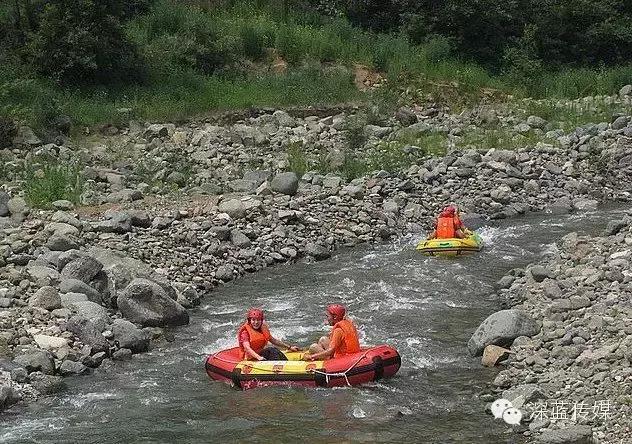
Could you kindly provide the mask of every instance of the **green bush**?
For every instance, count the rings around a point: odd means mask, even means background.
[[[78,166],[70,164],[62,164],[50,159],[38,159],[27,164],[24,174],[24,184],[23,186],[26,200],[30,205],[40,208],[49,208],[51,203],[57,200],[68,200],[76,204],[79,203],[84,181]]]
[[[247,25],[241,29],[241,38],[243,42],[243,51],[246,56],[247,57],[253,60],[259,60],[263,58],[264,54],[264,41],[265,37],[255,28]]]
[[[14,121],[11,117],[1,114],[0,115],[0,149],[6,148],[11,146],[13,138],[17,135],[17,127]]]
[[[91,83],[105,83],[137,81],[143,78],[144,67],[134,47],[124,34],[120,18],[116,16],[115,1],[85,0],[75,0],[71,2],[56,0],[48,2],[41,16],[38,28],[33,35],[30,45],[30,51],[34,65],[38,73],[48,77],[59,83],[73,85]]]
[[[277,33],[276,38],[275,46],[280,55],[289,63],[296,64],[302,59],[304,54],[301,50],[301,46],[299,45],[298,36],[294,29],[289,26],[282,26]]]
[[[423,46],[424,52],[427,60],[433,63],[437,63],[441,61],[447,60],[451,57],[453,49],[452,43],[450,39],[444,36],[436,35],[429,38],[427,42]]]
[[[43,91],[36,96],[32,106],[32,122],[35,128],[36,129],[41,130],[48,129],[54,126],[56,121],[62,112],[57,98],[49,92]]]
[[[511,82],[517,85],[521,85],[525,88],[529,89],[538,81],[542,68],[542,64],[537,55],[536,39],[537,29],[535,26],[527,26],[522,36],[514,46],[509,47],[505,50],[504,59],[506,72],[509,77]]]

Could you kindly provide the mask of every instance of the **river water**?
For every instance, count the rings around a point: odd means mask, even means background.
[[[520,442],[520,436],[509,432],[508,426],[485,413],[485,402],[478,397],[499,370],[482,368],[479,358],[470,358],[465,343],[482,320],[501,306],[494,292],[494,283],[512,268],[527,265],[555,247],[553,243],[570,231],[598,234],[609,219],[619,217],[624,210],[617,208],[605,211],[568,216],[529,215],[480,229],[486,247],[474,256],[453,259],[426,258],[413,250],[419,236],[409,236],[391,244],[351,249],[321,263],[278,266],[244,278],[205,297],[201,308],[192,312],[191,325],[173,330],[176,341],[159,345],[147,354],[135,355],[133,360],[98,369],[94,376],[67,378],[68,389],[60,395],[28,405],[19,405],[0,416],[0,443],[114,443],[303,442],[508,443]],[[391,343],[402,355],[402,367],[396,377],[356,388],[324,389],[266,388],[241,392],[207,378],[203,365],[206,354],[234,345],[236,331],[248,306],[263,307],[273,335],[304,346],[329,331],[324,321],[324,305],[334,302],[344,303],[359,329],[363,344]]]

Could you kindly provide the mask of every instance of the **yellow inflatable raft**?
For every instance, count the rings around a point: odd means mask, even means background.
[[[482,241],[479,235],[474,232],[467,232],[469,233],[468,237],[462,239],[458,238],[436,239],[431,239],[423,240],[417,245],[416,249],[426,255],[455,256],[480,251],[482,245]]]

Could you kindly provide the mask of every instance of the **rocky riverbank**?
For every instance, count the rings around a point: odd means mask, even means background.
[[[609,122],[587,125],[566,133],[534,115],[522,122],[485,107],[456,115],[437,108],[403,108],[379,125],[367,124],[361,128],[366,140],[354,155],[374,156],[382,143],[424,139],[423,134],[445,134],[449,153],[439,157],[429,155],[416,145],[394,146],[411,164],[398,172],[378,170],[349,181],[337,174],[308,171],[300,176],[289,170],[293,159],[285,148],[288,143],[300,143],[307,159],[317,157],[325,145],[327,164],[344,164],[350,129],[343,124],[352,118],[346,114],[295,117],[280,110],[223,126],[198,121],[181,126],[154,124],[111,130],[111,136],[81,145],[44,144],[22,132],[6,164],[16,168],[45,154],[70,161],[82,158],[82,175],[87,179],[79,208],[66,201],[53,202],[54,209],[46,211],[29,208],[21,195],[21,177],[14,172],[0,197],[0,334],[1,406],[55,391],[63,385],[63,376],[89,373],[92,369],[149,349],[152,340],[170,340],[169,328],[189,322],[187,312],[218,285],[275,264],[299,260],[323,260],[338,248],[369,242],[380,242],[405,233],[424,231],[440,207],[454,201],[466,212],[465,221],[475,225],[487,217],[502,218],[530,211],[546,210],[564,212],[595,207],[602,200],[629,200],[632,165],[630,116],[616,116]],[[517,138],[526,131],[553,142],[511,150],[470,147],[460,151],[449,147],[466,128],[482,120],[494,119]],[[612,100],[631,101],[627,95]]]
[[[495,314],[479,328],[468,345],[472,354],[480,354],[487,344],[511,345],[511,353],[505,363],[507,367],[499,373],[492,384],[498,389],[494,398],[502,397],[509,400],[522,411],[526,421],[519,431],[536,436],[538,442],[549,443],[599,442],[608,443],[628,442],[632,434],[632,275],[629,268],[632,255],[632,212],[623,219],[611,221],[600,237],[589,237],[573,232],[562,239],[557,250],[541,263],[513,271],[499,282],[500,293],[513,307]]]

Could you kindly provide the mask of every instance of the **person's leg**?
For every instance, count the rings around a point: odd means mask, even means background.
[[[281,352],[278,348],[274,347],[266,347],[268,348],[264,348],[260,354],[263,357],[267,360],[282,361],[286,361],[288,360],[285,354]]]
[[[322,336],[317,343],[311,344],[308,350],[309,354],[319,353],[325,351],[329,346],[329,338],[325,336]]]

